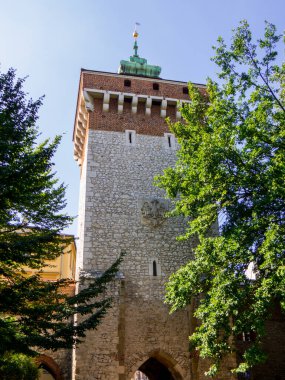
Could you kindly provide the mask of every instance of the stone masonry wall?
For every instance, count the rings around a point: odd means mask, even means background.
[[[196,241],[178,242],[175,238],[183,232],[185,226],[181,219],[173,220],[161,218],[161,210],[168,210],[169,204],[163,199],[164,193],[153,185],[153,178],[167,167],[174,164],[176,158],[175,149],[167,145],[166,137],[135,134],[130,145],[126,132],[114,132],[89,130],[87,152],[86,175],[82,173],[86,182],[86,190],[84,228],[84,241],[78,253],[83,259],[80,269],[89,272],[106,269],[116,258],[121,250],[127,253],[121,267],[124,277],[120,284],[117,280],[116,299],[112,308],[97,331],[89,332],[84,343],[79,346],[76,352],[76,379],[92,380],[131,379],[135,371],[151,356],[167,361],[174,372],[180,374],[179,378],[190,379],[189,342],[189,316],[186,311],[177,312],[170,316],[168,308],[163,304],[164,284],[170,274],[193,257],[191,247]],[[157,274],[153,275],[154,260]]]
[[[86,178],[85,227],[84,231],[85,241],[83,252],[83,270],[105,269],[117,256],[120,249],[129,252],[129,260],[125,259],[124,270],[135,275],[147,275],[149,268],[149,259],[158,256],[159,260],[165,261],[165,265],[162,269],[166,275],[171,273],[190,257],[189,242],[177,242],[176,237],[184,231],[184,223],[180,220],[174,221],[167,218],[159,228],[152,228],[141,222],[141,205],[144,200],[155,198],[162,200],[164,196],[164,192],[153,185],[155,175],[162,173],[163,169],[174,164],[176,157],[176,151],[167,147],[165,138],[150,136],[136,135],[134,144],[131,146],[126,143],[126,134],[113,132],[96,132],[89,130],[87,173]]]
[[[80,181],[79,202],[78,225],[78,235],[80,238],[77,243],[76,264],[76,280],[78,280],[80,269],[78,268],[82,268],[83,260],[83,248],[85,244],[85,236],[84,232],[85,224],[85,217],[86,195],[86,187],[87,177],[86,179],[87,171],[87,161],[88,160],[84,159],[80,175]],[[85,141],[86,147],[88,144],[88,134]],[[84,155],[87,156],[87,150],[84,150]]]

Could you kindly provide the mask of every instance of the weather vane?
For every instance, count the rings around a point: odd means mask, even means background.
[[[140,23],[136,22],[135,24],[135,28],[133,34],[133,36],[136,40],[138,36],[138,34],[137,27],[140,26]]]

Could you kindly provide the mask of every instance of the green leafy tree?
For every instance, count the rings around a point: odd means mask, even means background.
[[[231,44],[227,46],[221,37],[218,41],[218,46],[214,48],[216,55],[213,59],[220,69],[218,82],[208,79],[206,96],[193,85],[189,85],[191,103],[184,106],[181,110],[183,121],[169,125],[180,145],[176,166],[168,169],[157,179],[159,186],[165,189],[169,197],[175,200],[172,215],[183,215],[190,220],[182,240],[194,235],[199,237],[199,245],[195,248],[193,260],[173,274],[168,283],[166,300],[171,306],[172,311],[186,306],[194,298],[200,300],[195,315],[200,322],[190,340],[202,357],[210,358],[212,363],[208,374],[213,375],[217,372],[222,357],[234,349],[235,338],[244,333],[254,333],[255,339],[244,352],[242,361],[234,371],[243,372],[266,359],[261,347],[265,329],[265,322],[269,317],[276,302],[280,303],[283,311],[285,307],[285,114],[285,64],[277,64],[277,46],[281,38],[272,24],[266,23],[264,36],[254,44],[248,23],[244,20],[234,32]],[[256,279],[250,279],[246,272],[249,266],[254,264]],[[219,234],[211,234],[211,230],[219,218]]]
[[[1,338],[0,351],[0,378],[21,378],[18,374],[21,368],[15,365],[16,371],[14,375],[9,372],[14,365],[9,365],[9,357],[14,363],[25,362],[29,368],[29,357],[36,354],[36,350],[45,349],[56,350],[62,348],[70,348],[84,337],[86,329],[95,329],[111,304],[111,299],[102,296],[108,284],[115,277],[121,258],[100,277],[89,281],[89,285],[76,296],[68,296],[63,290],[71,284],[72,280],[61,280],[54,282],[45,282],[37,275],[27,277],[24,267],[40,269],[44,267],[47,260],[51,260],[59,256],[70,241],[61,235],[62,230],[73,220],[63,212],[65,205],[65,187],[56,180],[53,168],[52,158],[60,141],[60,137],[56,137],[53,142],[45,141],[41,144],[37,144],[39,134],[36,126],[38,110],[42,103],[42,99],[35,101],[27,99],[23,87],[24,79],[16,79],[15,70],[11,69],[7,72],[0,75],[0,334]],[[83,320],[75,325],[72,318],[76,313],[85,316]],[[31,379],[23,375],[23,379]]]
[[[3,380],[33,380],[37,379],[39,375],[39,371],[36,364],[31,356],[20,353],[11,352],[7,352],[1,357],[0,368],[0,378]]]

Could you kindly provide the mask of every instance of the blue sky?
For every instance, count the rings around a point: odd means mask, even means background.
[[[116,72],[121,59],[127,59],[132,52],[134,22],[140,22],[139,54],[148,59],[149,63],[160,65],[162,69],[161,77],[167,79],[190,81],[203,84],[207,77],[215,74],[216,68],[210,59],[213,54],[212,47],[220,35],[230,42],[231,31],[243,19],[247,19],[256,37],[262,36],[265,20],[274,23],[281,34],[285,28],[285,0],[234,0],[199,0],[148,0],[140,1],[120,0],[16,0],[12,1],[0,0],[0,55],[1,71],[5,72],[11,66],[17,69],[18,77],[29,76],[26,81],[25,89],[33,99],[45,94],[44,104],[40,112],[39,128],[42,134],[41,139],[59,134],[63,134],[63,141],[55,157],[55,169],[60,180],[67,185],[68,214],[77,215],[79,182],[79,169],[73,159],[72,135],[80,68]],[[76,234],[76,221],[68,232]],[[282,46],[281,57],[284,62],[284,51]]]

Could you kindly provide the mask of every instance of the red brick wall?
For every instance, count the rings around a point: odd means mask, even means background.
[[[168,126],[164,119],[160,116],[158,112],[152,112],[151,116],[144,115],[144,104],[139,104],[137,114],[131,114],[131,103],[124,103],[124,110],[122,114],[118,114],[117,107],[117,99],[111,99],[110,104],[110,108],[108,112],[102,112],[103,103],[103,99],[95,99],[94,103],[95,105],[95,110],[90,116],[90,123],[89,127],[92,129],[110,131],[123,132],[128,129],[134,130],[140,134],[145,134],[157,136],[162,136],[164,133],[169,131]]]
[[[148,95],[185,100],[189,100],[188,94],[183,94],[183,87],[187,87],[187,82],[181,82],[167,81],[160,79],[154,79],[139,77],[114,74],[107,74],[88,71],[82,71],[83,79],[83,88],[93,88],[110,91],[114,91]],[[124,86],[124,81],[127,79],[131,81],[131,86],[129,87]],[[153,90],[153,83],[159,83],[159,90]],[[204,92],[205,90],[205,86],[201,85],[196,85]]]
[[[151,116],[145,115],[145,102],[139,100],[136,114],[131,113],[132,104],[124,101],[123,113],[118,115],[118,99],[110,97],[109,112],[103,112],[103,98],[98,98],[94,99],[95,110],[90,115],[90,123],[89,128],[99,130],[123,132],[127,129],[135,130],[138,134],[147,134],[157,136],[162,136],[165,132],[169,132],[169,128],[164,118],[160,116],[160,105],[153,104],[151,108]],[[140,77],[123,76],[93,72],[82,71],[82,88],[130,93],[135,94],[157,96],[182,100],[189,100],[188,94],[183,94],[183,88],[187,87],[187,83],[181,82],[174,82],[157,79],[152,79]],[[174,122],[176,115],[176,106],[171,104],[167,106],[167,114]],[[132,82],[130,87],[123,85],[126,78]],[[159,83],[159,90],[153,90],[153,83]],[[202,85],[199,87],[203,93],[206,89]]]

